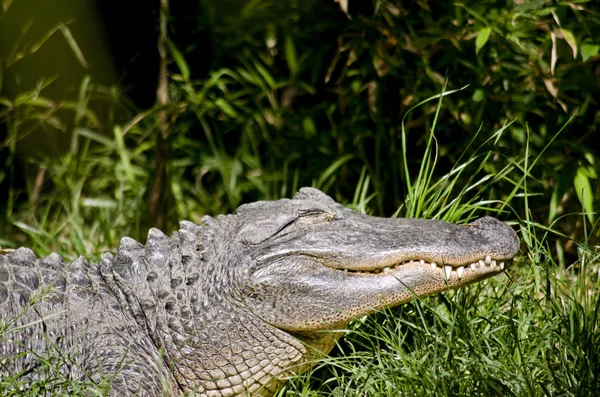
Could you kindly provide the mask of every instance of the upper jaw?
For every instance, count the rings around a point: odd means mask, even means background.
[[[497,267],[501,270],[518,254],[520,241],[512,228],[494,218],[485,217],[467,225],[457,225],[442,221],[415,219],[389,219],[366,217],[359,217],[360,222],[349,222],[336,230],[340,235],[348,237],[335,240],[338,247],[316,246],[312,246],[306,253],[316,258],[325,266],[335,269],[362,272],[380,272],[412,262],[429,263],[433,268],[438,267],[452,271],[462,268],[475,270],[481,266]],[[327,231],[322,234],[316,233],[319,237],[312,241],[327,241]]]

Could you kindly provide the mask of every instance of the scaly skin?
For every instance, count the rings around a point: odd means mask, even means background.
[[[302,369],[311,358],[328,352],[335,343],[334,333],[320,332],[342,328],[354,318],[422,296],[466,285],[500,273],[519,250],[519,241],[513,230],[496,219],[484,217],[467,226],[423,219],[383,219],[352,213],[316,189],[304,188],[292,199],[243,205],[232,215],[204,219],[201,226],[185,221],[171,238],[152,228],[145,246],[125,237],[115,255],[105,254],[99,264],[89,264],[83,257],[68,265],[56,253],[39,260],[30,250],[22,248],[0,258],[0,314],[9,325],[0,342],[1,374],[18,373],[31,380],[44,375],[36,373],[37,355],[56,348],[67,356],[62,370],[70,373],[72,378],[97,382],[112,378],[111,395],[174,396],[196,390],[200,396],[271,396],[287,377]]]

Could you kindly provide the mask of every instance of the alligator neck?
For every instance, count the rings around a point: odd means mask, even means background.
[[[307,349],[304,344],[282,331],[263,322],[249,313],[239,313],[224,305],[205,312],[194,313],[191,319],[170,317],[167,324],[167,330],[161,330],[159,336],[164,345],[165,359],[172,368],[173,375],[180,389],[186,392],[194,390],[202,394],[220,396],[272,395],[280,384],[299,369]]]

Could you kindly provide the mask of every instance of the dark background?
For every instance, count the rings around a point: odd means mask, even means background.
[[[502,1],[466,2],[464,6],[427,1],[350,2],[347,15],[336,2],[206,1],[172,2],[166,19],[169,48],[163,55],[168,71],[168,105],[156,103],[161,57],[158,47],[160,11],[158,2],[19,0],[5,5],[2,15],[2,103],[0,201],[6,243],[15,242],[14,220],[38,223],[35,213],[41,201],[51,207],[63,200],[72,201],[74,188],[64,181],[81,180],[80,197],[136,203],[136,226],[172,227],[182,218],[232,211],[241,202],[291,195],[300,186],[315,184],[341,201],[351,201],[363,174],[369,177],[370,212],[388,216],[402,205],[408,194],[404,160],[413,176],[421,166],[437,103],[432,101],[407,113],[410,108],[443,90],[466,88],[445,98],[434,130],[438,158],[433,178],[439,178],[465,159],[489,149],[496,154],[493,164],[472,172],[493,175],[508,164],[522,170],[526,156],[537,163],[529,172],[530,206],[514,201],[512,213],[522,218],[530,210],[540,224],[556,223],[566,235],[583,238],[583,217],[564,218],[560,216],[592,209],[600,193],[597,181],[600,61],[597,45],[600,34],[598,10],[591,3],[558,5],[549,1],[518,3]],[[130,171],[119,170],[123,154],[99,137],[113,140],[115,128],[127,128],[120,148],[132,151]],[[519,177],[515,175],[499,180],[486,194],[487,199],[506,200]],[[505,122],[513,123],[492,145],[489,139]],[[490,38],[478,50],[477,37],[490,27]],[[133,176],[123,190],[122,172]],[[589,186],[586,200],[576,189]],[[406,144],[402,145],[402,122],[404,117]],[[167,132],[162,140],[156,137],[163,126]],[[65,25],[71,37],[56,27]],[[61,204],[54,211],[69,211]],[[181,204],[181,196],[194,203]]]

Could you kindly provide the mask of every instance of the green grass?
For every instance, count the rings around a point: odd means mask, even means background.
[[[293,379],[277,396],[595,396],[600,394],[600,251],[584,242],[576,242],[578,258],[567,266],[561,263],[551,249],[559,232],[537,224],[529,215],[526,219],[513,221],[523,241],[522,252],[506,274],[459,290],[425,298],[353,322],[331,357],[322,360],[310,371]],[[464,160],[436,182],[429,179],[436,160],[431,139],[422,166],[412,185],[405,205],[398,212],[411,216],[419,214],[454,221],[465,220],[486,210],[508,221],[515,216],[507,210],[515,200],[527,200],[530,193],[526,189],[528,171],[536,164],[527,163],[527,158],[513,159],[510,165],[494,174],[480,174],[497,153],[492,149]],[[500,178],[514,181],[514,189],[505,200],[487,201],[486,197]],[[461,172],[472,172],[473,162],[477,170],[464,186],[458,186]],[[368,207],[358,188],[353,207],[360,209]],[[585,223],[585,214],[573,214],[572,218],[581,217]],[[490,136],[493,141],[505,128]],[[521,177],[516,173],[525,170]]]
[[[529,174],[536,165],[526,154],[521,158],[505,158],[500,169],[495,165],[502,149],[495,145],[510,128],[510,123],[494,133],[470,156],[463,158],[445,174],[433,176],[438,161],[434,133],[445,93],[429,99],[438,102],[422,163],[413,176],[404,165],[408,195],[396,214],[400,216],[420,216],[464,223],[487,212],[508,221],[518,230],[523,243],[522,253],[506,274],[469,287],[439,295],[417,299],[411,303],[363,318],[350,324],[333,355],[316,363],[312,369],[290,380],[278,396],[600,396],[600,252],[583,241],[576,241],[578,257],[569,264],[559,260],[554,247],[559,232],[537,223],[530,211],[519,218],[512,208],[528,208],[527,201],[533,193]],[[38,201],[13,207],[12,224],[25,234],[5,241],[26,244],[43,256],[55,249],[70,260],[81,254],[92,255],[116,248],[120,236],[132,235],[145,240],[146,221],[143,195],[148,177],[150,146],[143,144],[131,149],[116,139],[108,139],[86,129],[72,136],[84,150],[67,154],[59,161],[45,164],[47,174],[55,188],[54,194],[42,195]],[[38,372],[44,375],[21,391],[25,381],[19,373],[0,380],[0,395],[103,395],[105,388],[72,380],[61,370],[70,359],[58,351],[50,351]],[[193,195],[194,189],[178,175],[189,163],[172,161],[169,182],[179,203],[175,213],[196,219],[202,215]],[[357,211],[371,213],[377,200],[368,166],[364,167],[356,184],[354,198],[345,202]],[[342,158],[323,172],[320,185],[325,187],[348,159]],[[511,186],[511,190],[498,192],[498,184]],[[219,169],[226,169],[228,159],[220,158],[226,163],[214,165]],[[230,197],[241,197],[242,192],[229,190]],[[586,217],[580,214],[572,217],[586,223]],[[0,326],[0,339],[8,336]],[[403,144],[404,160],[408,149]],[[227,189],[237,189],[233,182]]]

